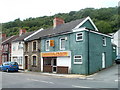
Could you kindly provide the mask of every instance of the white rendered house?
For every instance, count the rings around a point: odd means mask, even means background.
[[[25,67],[24,54],[24,38],[25,38],[32,34],[34,32],[30,32],[26,33],[26,30],[22,29],[24,30],[20,30],[20,32],[19,37],[12,41],[11,46],[11,61],[15,61],[18,62],[19,66],[19,69],[24,69]]]
[[[113,38],[112,41],[117,47],[117,55],[120,54],[120,30],[117,31],[117,32],[113,34]]]

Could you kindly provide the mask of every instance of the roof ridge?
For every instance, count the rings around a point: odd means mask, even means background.
[[[13,37],[16,35],[14,35],[10,37],[2,42],[3,43],[7,41]]]

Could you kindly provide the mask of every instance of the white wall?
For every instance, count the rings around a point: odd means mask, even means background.
[[[119,54],[120,52],[120,48],[119,50],[120,46],[120,30],[118,30],[113,36],[113,40],[112,41],[116,46],[117,44],[117,54]]]
[[[67,66],[69,71],[70,74],[71,68],[71,58],[69,57],[57,57],[57,66]]]

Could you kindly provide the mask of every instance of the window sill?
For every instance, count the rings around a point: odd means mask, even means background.
[[[77,42],[82,41],[84,40],[82,39],[80,40],[76,40]]]
[[[32,64],[32,67],[36,67],[38,66],[33,66]]]
[[[74,62],[74,64],[82,64],[82,62]]]
[[[65,48],[63,49],[59,49],[61,50],[65,50]]]
[[[103,45],[103,47],[106,47],[106,45]]]

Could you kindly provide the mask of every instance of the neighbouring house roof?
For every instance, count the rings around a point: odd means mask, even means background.
[[[68,32],[72,32],[72,28],[73,29],[87,18],[83,18],[78,20],[77,20],[66,23],[65,23],[61,25],[56,26],[55,28],[51,28],[42,30],[36,34],[29,38],[24,41],[31,41],[36,39],[40,39],[38,38],[50,35],[60,34]]]
[[[35,32],[36,31],[31,31],[33,32],[28,32],[20,36],[14,40],[12,41],[15,42],[20,41],[24,41],[24,38],[28,37],[29,35]]]
[[[11,41],[17,38],[18,36],[19,35],[14,35],[9,37],[8,38],[3,41],[2,40],[2,45],[9,43],[13,42]]]

